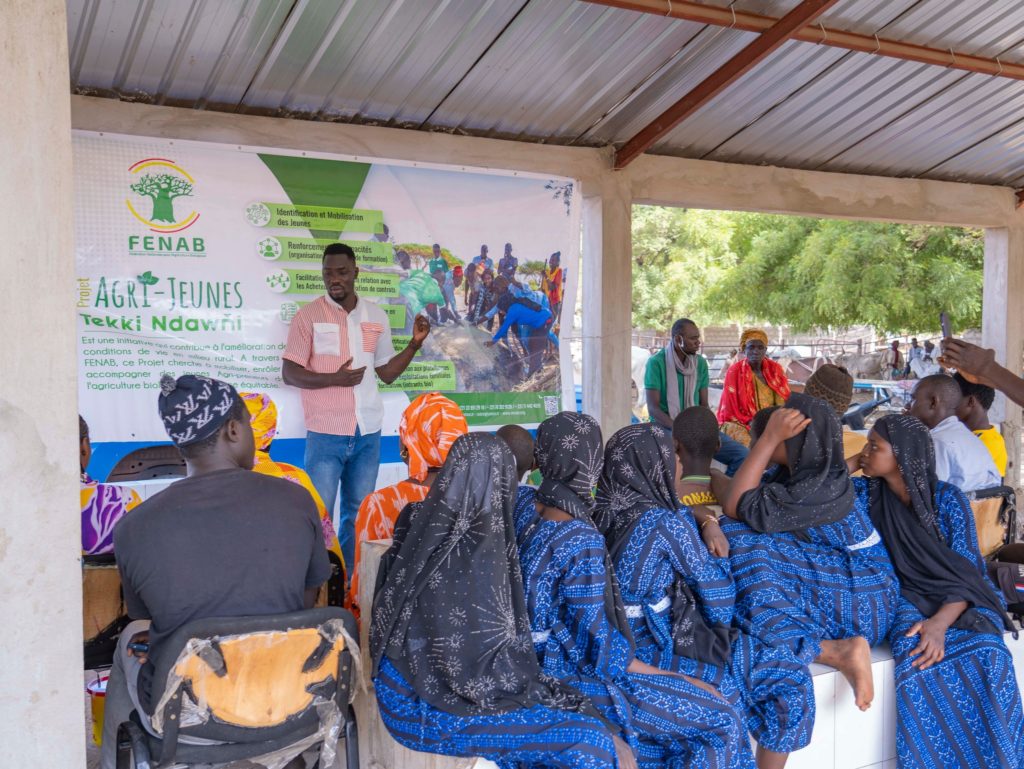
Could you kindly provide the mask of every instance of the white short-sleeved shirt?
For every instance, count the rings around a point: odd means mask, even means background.
[[[981,440],[973,433],[954,415],[942,421],[931,430],[935,450],[937,479],[959,487],[964,493],[1001,486],[1002,479],[989,451]]]
[[[395,355],[388,316],[373,302],[360,298],[350,314],[328,296],[323,296],[300,309],[292,321],[283,358],[316,373],[333,373],[351,357],[351,368],[367,367],[362,383],[354,387],[332,387],[302,390],[302,401],[307,431],[346,436],[355,435],[357,426],[361,434],[371,434],[382,429],[383,406],[374,369],[386,363]]]

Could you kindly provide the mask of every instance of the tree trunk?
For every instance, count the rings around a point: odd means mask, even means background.
[[[153,213],[151,219],[153,221],[162,221],[172,223],[176,221],[174,216],[172,199],[166,190],[160,190],[153,199]]]

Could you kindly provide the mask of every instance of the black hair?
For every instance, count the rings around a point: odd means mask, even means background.
[[[342,255],[347,257],[354,262],[356,261],[356,256],[352,248],[348,244],[337,242],[329,244],[325,247],[322,260],[322,264],[328,255]]]
[[[84,419],[80,414],[79,419],[80,441],[87,439],[89,436],[89,429],[88,425]]]
[[[772,415],[781,407],[779,406],[772,406],[760,410],[755,414],[750,424],[750,432],[752,439],[758,438],[763,434]]]
[[[672,433],[674,440],[683,446],[691,457],[695,459],[711,459],[718,450],[720,442],[718,421],[710,409],[700,406],[692,406],[681,411],[673,421]]]
[[[533,467],[535,442],[529,431],[519,425],[512,424],[501,427],[496,431],[496,436],[505,442],[511,450],[515,459],[518,478],[522,479]]]
[[[995,396],[995,389],[986,385],[971,382],[965,378],[958,372],[953,377],[960,389],[961,393],[964,398],[971,396],[987,411],[992,407]]]
[[[204,439],[178,448],[184,459],[195,458],[211,451],[216,444],[222,432],[226,429],[228,422],[233,421],[246,422],[250,421],[250,416],[247,408],[242,398],[237,396],[228,413],[223,425],[211,435]]]
[[[963,398],[962,390],[954,378],[946,374],[933,374],[920,380],[918,388],[926,384],[934,388],[933,392],[942,404],[951,409],[955,409]]]
[[[683,333],[683,329],[688,325],[692,325],[696,327],[696,324],[691,320],[687,318],[682,318],[674,321],[671,331],[672,340]]]

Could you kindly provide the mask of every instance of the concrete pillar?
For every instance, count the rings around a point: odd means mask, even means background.
[[[599,188],[592,191],[584,187],[583,228],[584,232],[582,273],[583,288],[583,411],[599,419],[606,441],[614,431],[628,424],[631,416],[631,389],[630,385],[632,286],[631,196],[626,179],[618,174],[606,177]]]
[[[995,350],[998,361],[1019,376],[1024,366],[1024,304],[1020,300],[1024,287],[1024,226],[986,229],[985,244],[983,309],[983,343]],[[1021,487],[1021,467],[1022,415],[1021,408],[999,394],[991,414],[993,423],[1001,422],[1009,457],[1007,484],[1017,489],[1019,495]]]
[[[0,392],[0,569],[0,619],[3,623],[0,711],[0,767],[85,767],[82,649],[80,542],[76,411],[77,377],[73,299],[74,263],[69,79],[65,0],[4,0],[0,5],[0,95],[5,111],[0,131],[0,230],[4,235],[2,256],[4,296],[0,309],[4,346]]]

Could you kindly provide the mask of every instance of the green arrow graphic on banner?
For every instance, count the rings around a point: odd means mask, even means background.
[[[245,214],[248,221],[255,226],[263,227],[307,229],[313,232],[325,228],[331,235],[325,240],[329,242],[336,235],[346,233],[383,233],[383,215],[381,211],[375,210],[303,205],[269,202],[251,203],[246,209]]]
[[[268,287],[276,293],[295,294],[321,294],[325,291],[321,271],[297,269],[278,269],[268,274],[265,279]],[[399,275],[391,273],[381,273],[361,272],[356,280],[355,288],[358,294],[371,297],[393,297],[399,295]]]
[[[380,385],[381,392],[401,391],[413,393],[436,391],[443,392],[455,391],[456,386],[455,367],[453,361],[413,361],[399,378],[390,385]]]
[[[288,198],[294,205],[315,206],[354,209],[370,169],[370,164],[312,158],[267,154],[259,154],[260,158],[277,179]],[[341,231],[317,222],[310,231],[314,238],[335,240]],[[365,230],[374,233],[380,230]]]
[[[283,261],[321,262],[325,246],[335,241],[331,239],[300,238],[285,236],[268,235],[257,242],[256,251],[259,256],[268,261]],[[348,240],[347,244],[351,246],[356,255],[357,263],[361,266],[387,266],[393,263],[393,249],[390,243],[373,240]]]

